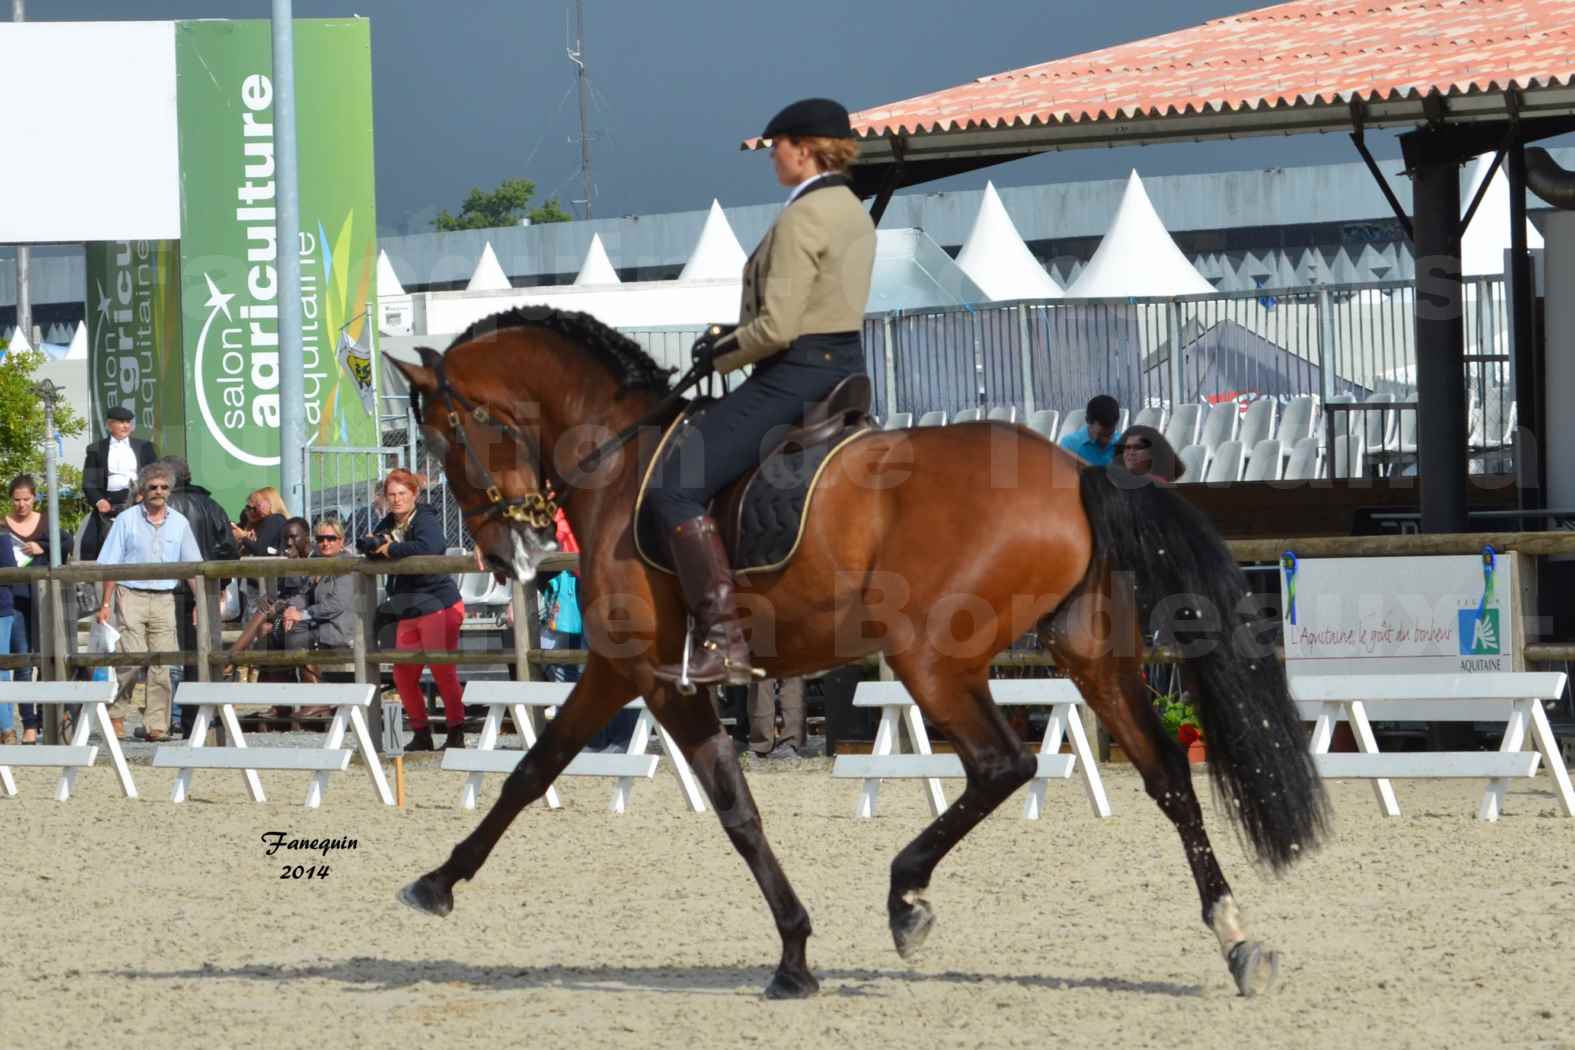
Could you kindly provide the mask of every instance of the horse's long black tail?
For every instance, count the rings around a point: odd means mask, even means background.
[[[1081,474],[1081,494],[1098,552],[1117,570],[1134,572],[1140,613],[1148,630],[1173,635],[1201,692],[1196,702],[1208,750],[1211,777],[1260,861],[1279,872],[1316,845],[1327,829],[1327,799],[1311,759],[1283,667],[1270,644],[1257,635],[1245,578],[1209,521],[1172,489],[1130,476],[1118,468],[1087,468]]]

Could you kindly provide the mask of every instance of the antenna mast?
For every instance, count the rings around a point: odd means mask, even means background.
[[[576,0],[576,29],[575,46],[568,51],[569,58],[578,68],[580,123],[580,139],[584,196],[582,203],[584,207],[584,219],[592,219],[593,180],[588,123],[588,94],[589,86],[583,35],[583,0]]]

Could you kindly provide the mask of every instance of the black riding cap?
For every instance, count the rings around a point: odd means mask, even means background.
[[[114,406],[107,411],[106,417],[111,420],[131,422],[135,419],[133,412],[130,409],[123,406]]]
[[[763,138],[772,139],[785,136],[800,137],[854,138],[848,112],[838,101],[822,98],[808,98],[791,103],[772,118],[762,134]]]

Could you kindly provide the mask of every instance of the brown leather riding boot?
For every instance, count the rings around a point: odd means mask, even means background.
[[[734,581],[731,566],[714,519],[702,515],[679,524],[671,536],[672,559],[686,603],[695,620],[694,640],[685,640],[689,649],[688,680],[696,685],[725,684],[747,684],[762,673],[751,668],[749,649],[736,608]],[[677,682],[683,675],[682,663],[661,666],[656,672],[658,678]]]

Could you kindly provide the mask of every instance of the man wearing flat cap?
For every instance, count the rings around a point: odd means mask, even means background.
[[[134,437],[135,418],[131,409],[117,404],[106,412],[107,436],[91,444],[87,449],[82,470],[82,492],[93,514],[83,533],[81,555],[84,560],[95,560],[116,514],[127,506],[133,495],[140,470],[156,461],[158,456],[151,442]]]

